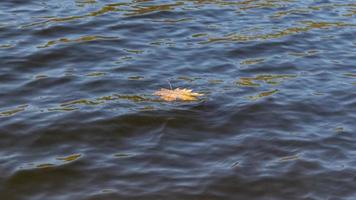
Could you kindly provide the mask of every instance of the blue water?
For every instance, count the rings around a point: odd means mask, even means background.
[[[160,199],[195,200],[199,199],[252,200],[304,199],[313,200],[356,200],[356,124],[356,4],[353,0],[340,1],[242,0],[236,1],[214,0],[160,1],[148,0],[118,1],[80,0],[46,1],[2,0],[0,7],[0,200],[59,200]],[[204,95],[196,101],[164,102],[153,93],[161,88],[187,88]]]

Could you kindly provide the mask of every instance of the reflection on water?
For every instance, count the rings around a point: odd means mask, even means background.
[[[353,1],[240,0],[184,0],[180,1],[162,0],[110,0],[106,1],[90,0],[36,1],[6,0],[0,2],[0,98],[0,200],[52,200],[75,199],[85,200],[130,199],[313,199],[338,199],[353,200],[356,194],[355,173],[356,139],[355,132],[356,84],[355,48],[356,40],[356,5]],[[179,101],[166,102],[153,94],[163,88],[187,88],[205,95],[193,102]]]
[[[22,106],[17,106],[16,108],[9,110],[1,112],[0,111],[0,116],[4,117],[8,117],[16,114],[25,110],[28,105],[20,105]]]
[[[347,24],[340,22],[331,23],[327,22],[318,22],[306,21],[301,23],[306,24],[306,26],[300,27],[293,27],[278,31],[266,34],[256,35],[248,35],[230,34],[224,37],[219,37],[213,38],[215,37],[208,38],[208,41],[204,42],[201,42],[201,44],[213,43],[218,42],[246,42],[258,40],[268,40],[283,37],[294,34],[306,32],[316,29],[322,29],[339,27],[348,26],[356,26],[356,24]]]
[[[75,39],[71,39],[63,38],[56,40],[49,41],[46,45],[38,46],[38,48],[46,48],[52,46],[56,44],[62,43],[79,42],[87,42],[101,40],[105,40],[118,39],[114,37],[95,36],[82,36],[82,37]]]

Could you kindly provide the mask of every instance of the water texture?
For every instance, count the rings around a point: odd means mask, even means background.
[[[356,5],[354,0],[184,0],[180,1],[126,0],[45,0],[1,0],[0,8],[0,200],[112,200],[116,199],[155,200],[221,200],[355,200],[356,195]],[[163,102],[153,92],[171,86],[175,88],[188,88],[205,95],[197,101],[187,102]]]

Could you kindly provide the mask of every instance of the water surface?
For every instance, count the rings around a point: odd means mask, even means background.
[[[356,91],[356,3],[351,0],[240,0],[236,1],[218,0],[184,0],[180,1],[126,0],[65,0],[61,1],[3,0],[0,5],[0,200],[48,200],[175,199],[179,200],[216,199],[283,200],[287,199],[330,200],[352,200],[356,198]],[[169,88],[170,84],[175,88],[189,88],[205,95],[196,102],[161,102],[153,93],[161,88]]]

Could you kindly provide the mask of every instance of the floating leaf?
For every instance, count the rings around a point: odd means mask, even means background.
[[[196,101],[198,96],[203,96],[203,94],[191,92],[193,91],[190,89],[183,89],[177,88],[173,90],[174,89],[166,89],[162,88],[161,90],[155,92],[154,95],[160,96],[160,98],[166,101],[173,101],[177,100],[188,101]]]

